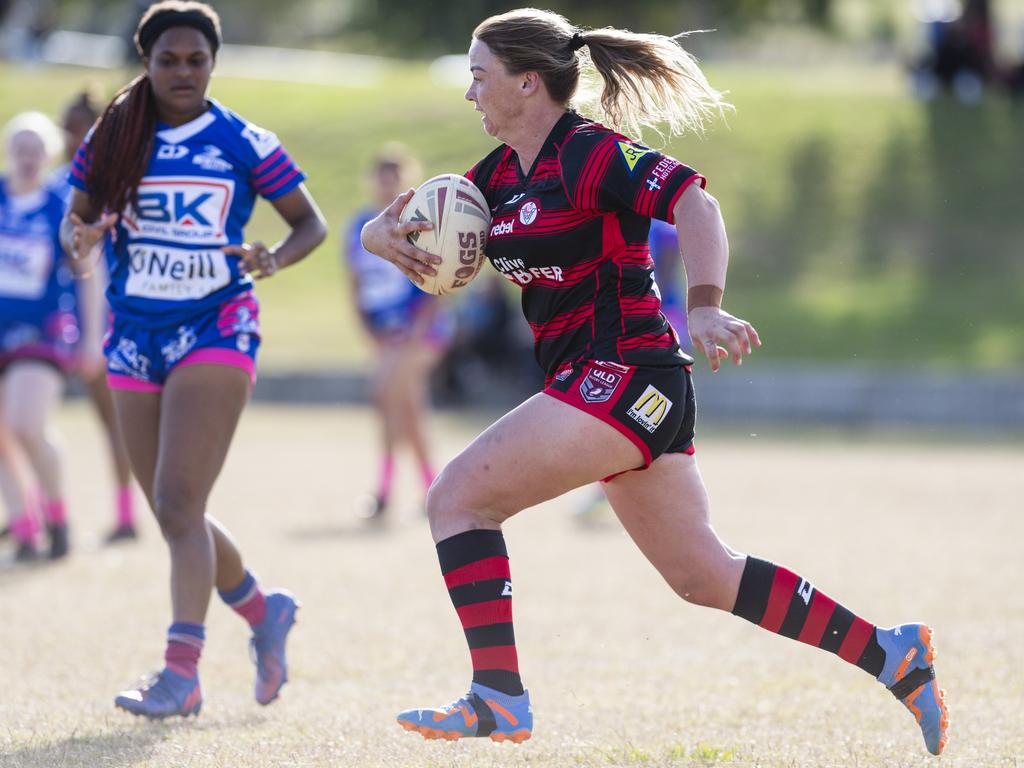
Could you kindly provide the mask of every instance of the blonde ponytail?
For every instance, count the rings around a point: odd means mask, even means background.
[[[475,29],[474,37],[482,41],[512,74],[537,71],[551,98],[567,107],[571,106],[578,89],[582,72],[592,67],[599,80],[594,117],[610,127],[632,136],[639,136],[646,127],[661,133],[665,127],[669,136],[690,132],[702,134],[711,120],[732,109],[722,94],[710,85],[693,56],[683,49],[679,41],[687,34],[670,37],[652,34],[639,34],[613,28],[582,30],[575,27],[563,16],[549,11],[525,8],[487,18]]]

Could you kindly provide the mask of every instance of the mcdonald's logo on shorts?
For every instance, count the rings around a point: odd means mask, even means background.
[[[628,410],[628,415],[636,421],[649,432],[654,433],[674,404],[662,393],[652,385],[648,385],[641,395]]]

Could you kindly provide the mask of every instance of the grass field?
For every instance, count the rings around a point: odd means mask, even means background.
[[[384,532],[367,531],[350,514],[374,473],[374,432],[366,410],[250,408],[210,508],[230,526],[265,584],[292,587],[304,604],[290,647],[291,681],[279,702],[263,710],[251,699],[251,670],[242,622],[219,604],[212,605],[202,668],[206,702],[200,719],[153,725],[113,710],[112,694],[158,664],[168,617],[167,556],[155,525],[147,519],[139,545],[100,549],[110,492],[100,439],[84,406],[74,403],[60,415],[71,458],[69,482],[75,551],[67,562],[27,569],[0,566],[0,767],[11,768],[369,766],[787,766],[1018,766],[1024,753],[1024,648],[1024,597],[1021,590],[1020,448],[943,441],[909,442],[888,436],[850,441],[710,435],[698,443],[702,468],[712,494],[717,529],[736,547],[787,563],[855,610],[882,625],[923,618],[937,628],[939,682],[948,689],[953,719],[952,740],[940,764],[926,755],[911,716],[876,683],[834,657],[757,630],[737,618],[685,605],[673,596],[614,523],[580,531],[569,518],[580,497],[571,495],[530,511],[506,526],[514,573],[520,659],[535,705],[535,738],[518,748],[481,743],[429,744],[400,730],[392,720],[400,708],[444,703],[463,691],[468,678],[468,654],[442,583],[410,472],[400,475],[399,518]],[[484,423],[445,414],[436,421],[440,454],[451,457]]]
[[[1018,113],[999,99],[972,110],[949,102],[925,106],[910,100],[902,74],[894,67],[861,65],[777,69],[735,64],[709,67],[711,82],[728,92],[738,111],[704,139],[682,138],[671,144],[671,152],[708,175],[712,192],[721,200],[729,228],[733,254],[728,303],[730,310],[756,323],[773,358],[1013,369],[1024,365],[1024,319],[1019,310],[1024,281],[1020,249],[1024,229],[1017,209],[1024,142]],[[211,93],[240,113],[276,131],[309,174],[309,186],[331,223],[331,239],[304,264],[260,286],[268,344],[263,361],[273,368],[352,366],[365,360],[367,352],[348,303],[338,259],[338,230],[364,200],[362,181],[370,157],[385,139],[405,140],[423,159],[426,173],[463,172],[493,146],[458,87],[432,84],[422,63],[395,65],[373,87],[308,85],[216,78]],[[67,97],[91,78],[108,94],[128,77],[123,73],[95,74],[73,69],[19,70],[0,65],[0,122],[21,109],[36,108],[56,113]],[[270,241],[282,232],[270,206],[261,205],[247,233]]]

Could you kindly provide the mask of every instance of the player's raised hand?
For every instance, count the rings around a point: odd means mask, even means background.
[[[68,255],[73,272],[77,277],[84,278],[92,274],[99,256],[98,247],[99,243],[118,221],[118,213],[109,213],[102,216],[95,222],[90,224],[83,221],[78,214],[71,212],[68,217],[72,227],[71,236],[71,249]]]
[[[441,258],[417,248],[407,239],[411,233],[433,229],[433,224],[428,221],[410,221],[403,223],[400,219],[402,212],[416,191],[411,189],[396,198],[389,206],[376,217],[365,224],[361,232],[361,243],[366,250],[395,264],[405,275],[418,284],[424,283],[421,275],[437,275],[432,265],[441,263]]]
[[[226,246],[221,250],[226,254],[237,256],[241,259],[238,270],[243,274],[249,274],[258,280],[272,276],[279,270],[280,266],[274,253],[267,248],[264,243],[258,241]]]
[[[740,365],[744,356],[751,354],[754,347],[760,347],[761,343],[758,333],[750,323],[735,317],[716,306],[694,307],[688,314],[688,329],[695,349],[699,350],[707,357],[712,371],[717,372],[720,367],[720,361],[731,356],[735,365]]]

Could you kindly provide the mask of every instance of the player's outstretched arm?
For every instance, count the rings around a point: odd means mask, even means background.
[[[414,232],[432,229],[433,225],[428,221],[410,221],[403,224],[400,220],[401,213],[416,191],[411,189],[394,199],[390,206],[364,225],[361,232],[361,243],[366,250],[393,263],[408,277],[418,285],[423,283],[422,275],[436,275],[436,270],[430,265],[441,263],[441,258],[414,247],[408,240],[408,235]]]
[[[687,306],[688,329],[695,348],[706,356],[713,372],[718,372],[721,359],[732,357],[736,365],[741,365],[743,356],[751,354],[753,347],[762,345],[759,336],[751,324],[722,310],[721,303],[725,286],[728,261],[728,243],[724,223],[717,200],[696,184],[690,184],[680,197],[673,210],[688,285]]]

